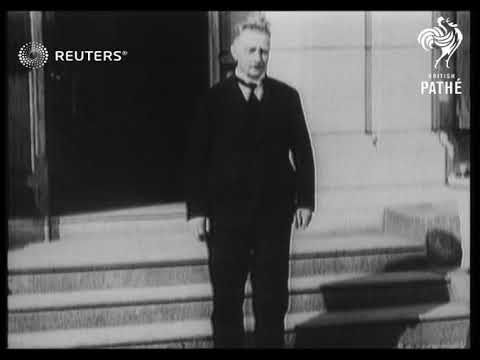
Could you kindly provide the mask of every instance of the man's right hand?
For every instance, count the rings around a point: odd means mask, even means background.
[[[210,222],[208,218],[206,217],[197,217],[193,218],[188,221],[188,225],[190,228],[193,234],[194,238],[202,242],[204,242],[206,239],[210,230]]]

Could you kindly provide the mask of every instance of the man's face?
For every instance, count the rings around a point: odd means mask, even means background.
[[[269,55],[270,45],[270,39],[268,35],[262,32],[254,30],[246,29],[238,36],[231,48],[232,54],[235,60],[237,61],[240,71],[252,79],[258,79],[266,72]]]

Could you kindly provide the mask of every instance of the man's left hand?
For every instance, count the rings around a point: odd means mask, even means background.
[[[295,225],[296,230],[297,229],[302,228],[300,229],[304,230],[307,228],[310,223],[312,216],[312,211],[308,208],[298,208],[296,212],[294,221]]]

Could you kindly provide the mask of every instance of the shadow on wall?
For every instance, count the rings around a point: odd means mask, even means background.
[[[296,326],[295,330],[295,348],[383,348],[445,346],[465,342],[464,326],[462,322],[451,325],[446,325],[434,322],[426,323],[421,322],[422,315],[436,308],[437,304],[446,303],[449,299],[448,289],[446,284],[433,290],[421,287],[413,288],[399,296],[398,292],[391,292],[391,296],[387,295],[392,290],[387,288],[381,289],[387,296],[379,297],[379,301],[372,301],[376,295],[365,290],[366,296],[352,303],[352,296],[349,300],[338,301],[340,294],[333,291],[325,290],[325,299],[327,311],[349,312],[355,310],[340,317],[336,314],[328,314],[320,315]],[[386,306],[390,307],[395,306],[419,304],[423,301],[429,304],[408,310],[386,310],[381,308]],[[378,309],[367,314],[374,306]]]
[[[384,325],[379,323],[371,324],[358,324],[316,327],[316,319],[313,319],[297,328],[296,333],[296,348],[396,348],[402,336],[408,328],[414,328],[418,323],[418,321],[411,321],[395,324]]]
[[[29,218],[24,218],[8,219],[8,251],[22,248],[30,244],[43,242],[44,222],[42,218],[38,217],[33,217]]]
[[[462,251],[461,241],[457,236],[450,232],[438,229],[430,229],[426,235],[426,243],[427,257],[432,265],[451,267],[454,268],[460,266],[463,254]]]
[[[415,256],[387,264],[381,273],[357,279],[341,281],[326,285],[318,289],[323,295],[325,313],[298,325],[294,331],[295,342],[294,347],[299,348],[382,348],[444,346],[465,343],[469,348],[469,329],[463,320],[448,325],[433,322],[421,323],[421,315],[435,309],[437,305],[449,302],[451,297],[448,283],[445,279],[446,274],[460,265],[461,257],[461,248],[458,241],[452,234],[439,230],[430,230],[426,237],[426,256]],[[417,271],[429,271],[436,282],[414,281]],[[425,304],[420,307],[406,311],[398,308],[389,310],[383,308],[396,307]],[[409,270],[411,279],[400,273]],[[339,312],[348,312],[343,316],[339,316]]]

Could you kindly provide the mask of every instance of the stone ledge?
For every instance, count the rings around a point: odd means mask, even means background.
[[[423,203],[400,207],[386,207],[384,214],[384,232],[391,234],[395,234],[399,236],[404,236],[412,240],[420,242],[425,242],[425,236],[428,230],[436,229],[447,231],[460,238],[460,221],[455,203],[451,202],[439,203],[441,204],[427,203]]]
[[[211,287],[209,283],[199,284],[138,288],[102,289],[52,293],[43,293],[15,295],[8,296],[8,313],[44,311],[103,307],[110,306],[119,306],[198,301],[211,299]],[[391,286],[402,284],[447,284],[448,280],[441,273],[411,271],[413,272],[398,272],[381,274],[363,273],[349,273],[291,278],[289,285],[291,294],[309,293],[313,291],[317,292],[326,289],[330,290],[352,288],[352,289]],[[246,291],[246,296],[251,296],[251,284],[247,280]]]
[[[425,243],[430,263],[445,266],[450,265],[455,267],[459,265],[462,258],[462,254],[460,220],[456,203],[452,202],[447,202],[443,203],[426,203],[403,207],[387,208],[384,213],[384,232],[406,237],[412,240]]]

